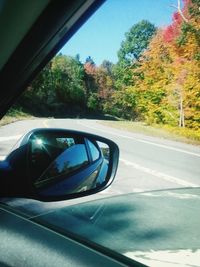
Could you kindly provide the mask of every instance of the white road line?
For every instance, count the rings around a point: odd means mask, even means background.
[[[143,166],[133,162],[131,162],[125,159],[120,158],[120,161],[124,163],[125,165],[133,167],[133,168],[138,170],[144,172],[162,179],[167,181],[170,182],[175,183],[182,186],[191,187],[199,187],[199,185],[192,183],[176,177],[169,175],[166,174],[149,168]]]
[[[45,120],[44,119],[43,124],[45,128],[49,128],[49,126],[47,122],[48,122],[48,118],[47,120]]]
[[[18,139],[23,135],[14,135],[16,136],[12,136],[0,137],[0,142],[4,142],[5,141]]]
[[[114,132],[108,130],[104,130],[99,127],[100,128],[96,127],[90,126],[84,124],[79,121],[77,121],[77,123],[82,125],[82,126],[96,130],[107,133],[111,134],[116,136],[125,138],[144,143],[152,145],[159,147],[166,148],[164,149],[172,150],[183,153],[198,157],[200,157],[200,154],[192,152],[177,148],[169,146],[156,143],[133,137],[127,135],[123,135],[118,133],[114,133]]]

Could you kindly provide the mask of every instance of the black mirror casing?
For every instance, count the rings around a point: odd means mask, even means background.
[[[1,197],[22,197],[31,198],[43,201],[56,201],[70,199],[94,194],[103,190],[111,184],[115,176],[118,164],[119,154],[118,146],[112,141],[106,138],[88,133],[71,130],[59,129],[48,129],[36,129],[29,132],[19,141],[17,146],[13,150],[7,157],[5,161],[0,164],[0,182],[1,186],[0,193]]]

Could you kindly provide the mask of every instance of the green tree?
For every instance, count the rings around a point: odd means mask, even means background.
[[[83,104],[84,102],[85,94],[84,81],[83,83],[84,73],[84,68],[82,64],[80,62],[77,57],[75,58],[69,56],[59,55],[52,60],[52,70],[53,74],[54,86],[56,94],[58,101],[67,104],[71,105],[76,104]]]
[[[23,108],[26,112],[29,112],[35,115],[40,115],[40,114],[44,115],[45,113],[49,114],[46,108],[51,101],[50,99],[55,98],[53,83],[53,79],[51,69],[51,62],[49,62],[28,87],[27,89],[18,101],[18,105]]]
[[[101,65],[102,68],[111,76],[112,76],[112,73],[113,63],[108,60],[103,60],[103,61]]]
[[[138,60],[140,56],[148,46],[149,43],[152,37],[155,33],[156,32],[156,28],[153,24],[148,21],[144,20],[142,20],[142,21],[132,26],[129,32],[125,33],[125,40],[121,42],[121,47],[118,53],[119,62],[123,62],[124,65],[128,65],[129,66],[133,64],[133,62],[137,61]]]
[[[133,72],[136,73],[133,70],[137,69],[139,61],[139,59],[142,54],[147,48],[150,42],[156,31],[156,27],[151,23],[143,19],[142,21],[132,26],[129,32],[125,33],[125,40],[121,44],[120,50],[118,52],[118,63],[112,67],[115,82],[115,86],[118,90],[122,90],[123,87],[129,86],[133,86],[134,84]]]
[[[96,113],[98,110],[99,112],[100,106],[99,107],[100,103],[100,99],[97,93],[91,93],[88,98],[87,105],[87,106],[90,112],[91,111]]]

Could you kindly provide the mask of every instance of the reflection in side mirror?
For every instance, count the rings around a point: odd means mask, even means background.
[[[69,130],[55,129],[36,129],[27,134],[23,139],[20,146],[8,157],[8,160],[13,166],[16,165],[18,176],[20,175],[18,166],[26,162],[26,168],[28,172],[28,183],[30,187],[26,189],[29,194],[23,193],[25,196],[45,201],[61,200],[88,195],[96,193],[104,189],[112,183],[117,169],[119,154],[118,146],[114,142],[102,137],[86,133]],[[25,151],[20,155],[19,151]],[[20,186],[24,187],[24,183]]]

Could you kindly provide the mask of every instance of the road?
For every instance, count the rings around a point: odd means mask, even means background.
[[[109,138],[116,142],[119,146],[120,150],[120,162],[116,178],[111,187],[98,195],[87,197],[81,200],[71,200],[67,203],[75,203],[96,198],[144,191],[164,189],[170,188],[191,187],[196,187],[200,186],[200,147],[167,140],[160,138],[151,137],[116,129],[102,125],[100,121],[81,119],[35,119],[16,122],[0,128],[0,159],[7,155],[12,146],[16,143],[17,139],[31,129],[40,127],[47,128],[51,127],[71,129],[90,132],[96,134]],[[65,205],[67,201],[60,203],[60,205]]]

